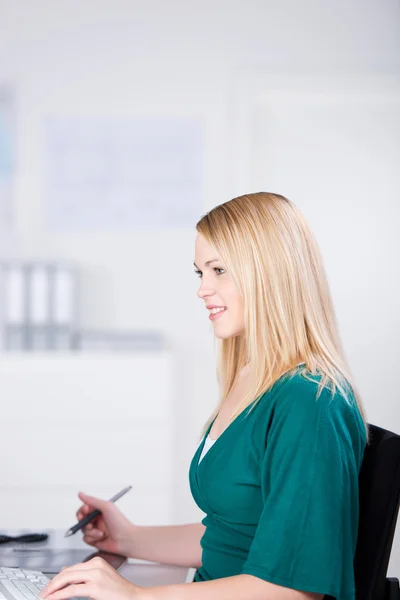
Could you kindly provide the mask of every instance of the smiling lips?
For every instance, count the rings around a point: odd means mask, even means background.
[[[222,316],[222,314],[228,309],[225,307],[214,307],[209,309],[210,311],[209,318],[210,320],[214,320]]]

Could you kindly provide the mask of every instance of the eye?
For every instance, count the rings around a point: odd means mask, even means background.
[[[216,267],[215,267],[212,269],[216,272],[217,276],[223,275],[225,273],[225,269]],[[202,277],[202,273],[200,270],[196,270],[196,268],[194,271],[196,275],[200,278]]]

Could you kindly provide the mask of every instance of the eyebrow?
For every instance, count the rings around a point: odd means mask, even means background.
[[[219,259],[217,258],[211,260],[206,262],[205,265],[206,266],[207,266],[214,262],[219,261]],[[198,268],[195,262],[193,263],[196,268]]]

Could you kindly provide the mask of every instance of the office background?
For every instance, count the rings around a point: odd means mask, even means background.
[[[400,432],[398,376],[400,322],[399,258],[400,120],[400,6],[396,0],[323,2],[287,0],[255,2],[136,1],[0,1],[0,82],[13,91],[16,144],[11,218],[0,234],[1,259],[68,261],[77,265],[81,273],[80,322],[85,329],[161,332],[166,346],[152,352],[38,353],[3,353],[0,362],[0,397],[3,426],[0,495],[1,527],[69,527],[74,522],[77,486],[89,493],[110,496],[128,483],[134,488],[119,504],[129,517],[141,523],[186,522],[202,517],[191,498],[187,478],[188,465],[203,424],[217,400],[213,335],[206,311],[196,295],[198,281],[193,271],[195,229],[180,221],[141,227],[106,226],[58,227],[48,218],[46,122],[59,119],[125,121],[186,119],[201,125],[198,216],[217,204],[245,192],[263,190],[281,192],[299,205],[314,229],[325,260],[344,345],[371,422]],[[400,561],[400,535],[397,531],[389,574]]]

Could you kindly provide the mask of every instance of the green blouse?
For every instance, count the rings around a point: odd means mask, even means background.
[[[358,493],[358,475],[366,443],[365,428],[353,395],[349,392],[348,403],[338,391],[333,397],[327,388],[316,399],[319,376],[312,376],[313,382],[305,379],[299,368],[293,373],[285,374],[264,394],[253,408],[247,407],[221,434],[199,463],[199,459],[211,424],[191,462],[189,476],[192,494],[197,504],[206,515],[202,522],[207,527],[202,538],[202,567],[198,569],[194,580],[201,581],[243,574],[249,574],[279,585],[307,592],[320,593],[341,600],[355,600],[353,561],[356,544],[359,514]]]

